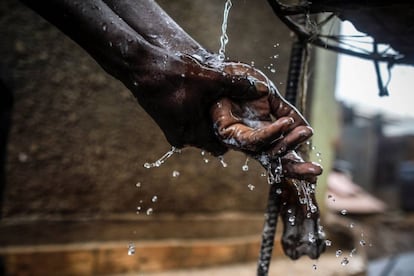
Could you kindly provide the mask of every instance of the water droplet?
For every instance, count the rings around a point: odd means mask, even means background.
[[[325,239],[325,244],[328,248],[329,247],[332,245],[332,241],[327,239],[326,241]]]
[[[104,22],[102,25],[102,29],[103,31],[107,31],[107,26]]]
[[[366,241],[363,239],[362,238],[359,242],[359,243],[361,246],[365,246],[366,245]]]
[[[280,195],[281,193],[282,195],[282,189],[281,188],[277,188],[276,190],[276,194]]]
[[[308,241],[311,243],[315,243],[316,242],[316,238],[314,234],[315,233],[309,232],[308,235]]]
[[[182,78],[185,78],[186,75],[183,73],[181,75]]]
[[[345,265],[349,264],[349,261],[347,257],[344,257],[342,261],[341,262],[342,267],[343,266],[347,266]]]
[[[353,248],[350,253],[349,256],[352,257],[356,254],[357,250],[356,248]]]
[[[255,63],[254,61],[251,61],[251,66],[254,67]]]
[[[291,226],[294,226],[295,224],[295,220],[297,218],[293,215],[291,216],[289,216],[288,220]]]
[[[253,184],[249,184],[247,185],[249,190],[252,191],[256,188],[255,187]]]
[[[350,228],[354,228],[355,227],[355,223],[353,222],[351,222],[349,226]]]
[[[245,165],[242,166],[242,170],[244,171],[248,171],[249,170],[249,166],[245,164]]]
[[[311,203],[310,208],[311,213],[316,213],[318,209],[316,205],[312,204]]]
[[[317,270],[317,265],[315,264],[313,264],[312,267],[314,270]]]
[[[218,158],[221,164],[225,169],[228,165],[224,160],[224,157],[223,156],[219,156]]]
[[[129,243],[128,248],[128,255],[130,255],[130,256],[135,254],[135,247],[134,243],[130,242],[132,243]]]
[[[111,41],[109,43],[109,47],[112,47],[113,45]]]
[[[149,216],[153,214],[153,209],[152,208],[148,208],[146,212],[147,215]]]
[[[139,85],[137,81],[134,81],[133,84],[134,86],[138,86]]]
[[[152,202],[155,202],[153,203],[157,202],[158,198],[157,196],[153,196],[152,198]]]
[[[180,172],[176,170],[175,169],[172,173],[172,177],[178,177],[180,174]]]
[[[345,209],[344,209],[339,212],[343,215],[346,215],[347,214],[347,210]]]
[[[141,186],[141,182],[137,182],[136,185],[137,188],[140,188]]]
[[[171,149],[160,158],[154,162],[152,163],[147,163],[149,162],[144,163],[144,167],[148,169],[151,168],[155,167],[159,167],[169,158],[175,153],[179,153],[182,151],[173,146]]]
[[[339,249],[335,252],[335,255],[337,258],[341,256],[342,255],[342,251],[343,250]]]
[[[21,152],[18,154],[18,158],[19,162],[23,163],[27,162],[29,158],[27,154],[23,152]]]
[[[208,162],[209,164],[209,159],[207,158],[202,159],[205,161],[203,162],[207,164]]]
[[[276,70],[273,68],[271,68],[270,71],[272,73],[276,73]]]

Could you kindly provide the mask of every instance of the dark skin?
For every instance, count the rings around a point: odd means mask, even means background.
[[[178,148],[193,146],[206,150],[215,155],[223,154],[230,148],[243,151],[251,154],[264,149],[282,157],[288,149],[294,148],[313,134],[302,116],[277,93],[271,94],[267,83],[267,79],[260,71],[245,64],[227,62],[219,64],[216,55],[210,53],[195,41],[179,26],[152,0],[135,1],[131,0],[90,0],[86,1],[66,0],[20,0],[60,29],[82,47],[110,74],[124,83],[134,95],[140,104],[151,116],[161,128],[170,144]],[[238,127],[245,125],[243,136],[233,136],[245,146],[238,147],[224,143],[221,135],[217,136],[212,126],[215,119],[211,117],[210,108],[221,98],[229,99],[235,103],[247,104],[258,111],[256,119],[260,124],[256,127],[250,127],[244,122],[225,120],[223,124]],[[287,167],[293,174],[300,176],[318,175],[321,171],[319,167],[309,162],[304,165]],[[267,118],[271,114],[277,120],[271,124]],[[269,98],[268,106],[262,109],[265,98]],[[273,141],[282,135],[286,137],[278,142]],[[227,132],[226,137],[232,136]]]

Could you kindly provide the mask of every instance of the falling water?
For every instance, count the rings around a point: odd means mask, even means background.
[[[132,242],[130,242],[128,246],[128,255],[130,255],[130,256],[135,254],[135,244]]]
[[[225,57],[225,49],[227,43],[228,43],[227,26],[228,16],[231,6],[232,8],[232,4],[231,0],[227,0],[225,4],[223,17],[222,30],[222,34],[220,38],[220,46],[219,53],[218,57],[220,61],[224,61]]]
[[[159,167],[170,157],[175,153],[179,153],[182,151],[173,146],[171,149],[160,158],[154,162],[152,163],[147,162],[143,165],[144,167],[149,169],[150,168]]]

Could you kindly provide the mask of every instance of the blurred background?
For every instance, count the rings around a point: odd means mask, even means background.
[[[0,222],[0,275],[112,275],[129,273],[133,275],[164,275],[161,271],[184,269],[179,275],[203,275],[190,269],[239,264],[237,275],[254,275],[254,262],[257,258],[268,188],[263,169],[243,154],[231,151],[224,156],[226,167],[217,159],[197,149],[187,148],[171,157],[159,168],[146,169],[142,164],[156,161],[171,148],[157,126],[120,82],[107,75],[87,53],[46,21],[17,1],[5,0],[0,3],[0,75],[2,82],[2,139],[8,138],[4,148],[5,164],[0,188],[2,216]],[[312,59],[309,66],[310,94],[307,116],[315,130],[309,157],[324,166],[325,171],[318,181],[318,197],[326,232],[332,244],[320,261],[300,260],[294,263],[285,258],[277,241],[272,273],[280,272],[283,267],[290,267],[292,276],[310,272],[320,275],[392,275],[380,272],[394,267],[399,259],[395,256],[406,256],[414,247],[412,232],[414,203],[414,114],[410,104],[414,98],[411,90],[414,73],[410,66],[396,66],[392,71],[388,97],[379,98],[374,67],[371,62],[312,48]],[[265,1],[233,1],[228,23],[229,42],[225,54],[232,60],[250,63],[267,74],[283,94],[285,90],[291,46],[295,38],[287,27],[279,21]],[[218,52],[224,4],[223,0],[200,1],[188,0],[176,1],[158,0],[159,4],[193,37],[212,52]],[[335,30],[352,34],[356,32],[350,23],[342,24],[338,22],[329,27]]]

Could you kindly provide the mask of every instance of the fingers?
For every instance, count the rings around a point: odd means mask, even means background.
[[[270,151],[272,157],[273,156],[279,156],[283,155],[287,151],[295,148],[300,144],[304,142],[312,136],[313,132],[312,128],[311,128],[307,126],[299,126],[297,127],[296,127],[292,130],[286,133],[285,136],[278,140],[274,142]],[[291,125],[290,128],[292,127]]]
[[[311,183],[316,183],[317,177],[318,175],[322,174],[323,169],[322,168],[319,164],[312,162],[290,162],[283,165],[283,175],[286,177],[293,178],[301,180],[306,180],[310,182]]]
[[[223,143],[240,150],[246,150],[254,152],[257,152],[267,145],[271,144],[276,140],[281,139],[294,122],[293,118],[287,117],[280,118],[274,122],[255,120],[246,123],[247,119],[245,118],[239,118],[235,116],[233,111],[234,107],[229,99],[223,98],[214,105],[211,110],[211,113],[216,131]]]
[[[286,116],[292,117],[295,121],[295,123],[293,127],[302,125],[305,126],[309,125],[307,121],[305,119],[295,107],[289,103],[283,98],[280,96],[276,89],[276,88],[273,87],[272,89],[274,93],[269,94],[269,102],[271,109],[271,114],[277,118],[281,117]]]

